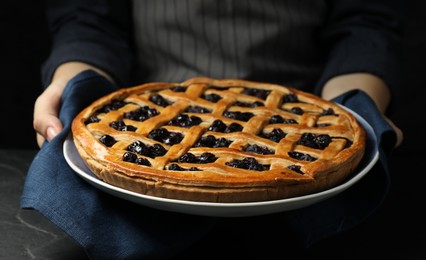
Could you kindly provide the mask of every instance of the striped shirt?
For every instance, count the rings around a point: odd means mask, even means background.
[[[323,57],[317,39],[318,31],[324,23],[325,15],[324,1],[301,0],[297,1],[263,0],[264,1],[234,0],[221,1],[213,0],[153,0],[141,1],[135,0],[133,6],[134,30],[138,62],[140,66],[138,75],[142,76],[140,81],[182,81],[193,76],[206,76],[220,78],[240,78],[280,83],[300,87],[313,86],[319,77],[323,63]]]

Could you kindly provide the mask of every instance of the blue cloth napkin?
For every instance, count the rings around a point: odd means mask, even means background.
[[[241,230],[248,226],[253,230],[265,233],[262,222],[275,227],[289,227],[302,245],[307,246],[319,240],[352,227],[362,221],[378,207],[386,195],[390,184],[387,166],[387,160],[396,141],[395,133],[382,117],[369,97],[361,91],[354,91],[346,93],[334,100],[355,111],[367,120],[374,128],[379,145],[381,163],[374,167],[375,174],[369,174],[351,188],[335,197],[314,205],[298,210],[268,215],[235,219],[198,216],[163,211],[138,205],[107,194],[90,185],[75,173],[68,165],[63,156],[63,143],[70,131],[71,122],[75,115],[94,100],[117,89],[113,84],[98,74],[89,70],[81,73],[72,79],[68,84],[63,95],[60,118],[64,125],[63,131],[50,142],[45,143],[35,157],[29,169],[21,199],[21,208],[36,210],[58,226],[83,246],[90,259],[168,258],[183,252],[203,239],[216,229],[224,230],[239,225]]]

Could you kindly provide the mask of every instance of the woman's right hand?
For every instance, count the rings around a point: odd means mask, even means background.
[[[61,97],[68,81],[81,72],[85,70],[91,69],[99,73],[112,81],[111,77],[97,68],[85,63],[79,62],[68,62],[59,66],[54,73],[51,83],[35,101],[33,119],[33,126],[36,132],[36,137],[38,146],[41,147],[45,141],[51,141],[63,129],[63,125],[59,118],[59,111],[61,104]]]

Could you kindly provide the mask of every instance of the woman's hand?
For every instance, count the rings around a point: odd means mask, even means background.
[[[51,141],[63,128],[62,122],[60,121],[58,116],[61,103],[61,97],[68,81],[82,71],[90,69],[94,70],[112,81],[111,77],[97,68],[85,63],[79,62],[67,62],[58,67],[53,76],[51,83],[35,101],[33,119],[33,126],[36,132],[37,143],[40,148],[45,141]]]
[[[373,100],[376,104],[378,108],[382,113],[384,117],[388,122],[394,129],[397,136],[397,140],[396,147],[402,143],[403,139],[403,132],[388,118],[384,115],[387,108],[391,99],[390,92],[384,81],[378,77],[374,75],[366,73],[353,73],[349,74],[337,76],[329,80],[324,86],[322,93],[322,97],[325,99],[330,100],[344,93],[354,89],[358,89],[362,90],[368,94]]]

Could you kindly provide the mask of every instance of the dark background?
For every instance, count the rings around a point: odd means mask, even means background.
[[[426,70],[426,1],[412,1],[406,1],[408,8],[408,15],[404,28],[401,68],[402,90],[394,96],[395,107],[389,117],[404,131],[405,139],[402,145],[394,151],[390,166],[393,184],[389,195],[383,206],[374,215],[358,228],[319,244],[316,250],[336,250],[347,251],[368,250],[375,252],[389,252],[396,256],[408,256],[403,259],[419,259],[426,256],[426,224],[424,212],[426,195],[424,194],[426,177],[423,163],[426,159]],[[32,127],[32,117],[34,101],[42,90],[40,78],[40,66],[48,54],[50,42],[44,18],[42,1],[3,1],[0,11],[0,45],[1,55],[0,82],[1,86],[0,99],[1,122],[0,127],[0,149],[37,149],[35,134]]]
[[[50,42],[48,36],[44,15],[44,9],[41,1],[35,1],[26,0],[22,1],[3,1],[0,8],[0,59],[1,63],[0,72],[0,109],[2,116],[0,126],[0,148],[37,148],[35,136],[32,125],[33,107],[36,97],[42,92],[40,77],[40,65],[47,56]]]

